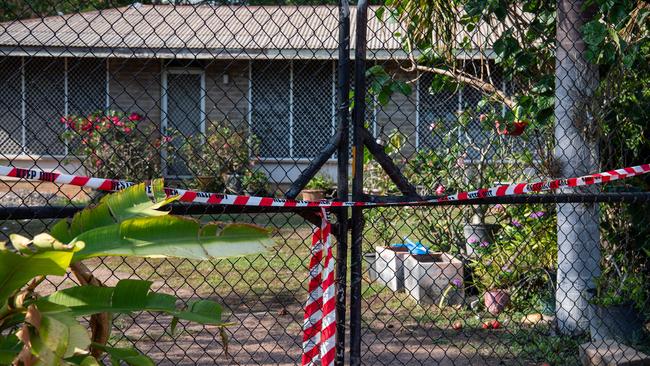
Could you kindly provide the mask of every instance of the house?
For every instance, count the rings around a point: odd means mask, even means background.
[[[137,3],[127,7],[3,23],[0,29],[0,163],[31,166],[37,161],[40,168],[78,172],[80,162],[69,158],[70,148],[59,137],[66,127],[58,122],[61,116],[103,110],[115,110],[140,113],[161,128],[172,127],[188,137],[203,132],[208,124],[223,121],[244,126],[261,139],[260,162],[275,183],[290,183],[334,134],[336,119],[336,75],[338,36],[338,8],[334,6],[278,6],[142,5]],[[431,76],[405,72],[398,66],[408,58],[395,34],[400,25],[395,22],[378,20],[370,8],[367,53],[368,63],[383,63],[401,79],[414,80],[414,92],[410,96],[396,95],[386,107],[371,103],[368,107],[368,119],[374,134],[397,127],[407,135],[411,146],[417,149],[435,144],[428,127],[434,120],[451,118],[468,105],[475,105],[480,98],[476,91],[464,89],[451,93],[433,95],[428,92]],[[355,48],[356,10],[351,7],[351,49]],[[461,57],[466,68],[480,68],[480,62],[467,55]],[[326,167],[330,175],[335,176],[335,163],[333,159]]]

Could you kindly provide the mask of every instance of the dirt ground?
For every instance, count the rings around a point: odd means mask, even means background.
[[[275,301],[266,301],[262,304],[253,297],[232,296],[219,301],[230,305],[224,320],[231,324],[225,329],[228,335],[227,354],[218,327],[181,323],[172,338],[167,332],[171,320],[169,316],[147,313],[135,315],[121,315],[114,319],[114,330],[110,341],[116,346],[135,347],[152,358],[159,365],[300,365],[302,309],[301,303],[291,294],[276,294]],[[450,333],[436,326],[424,327],[420,324],[400,322],[396,319],[387,321],[374,319],[366,315],[364,319],[365,325],[362,336],[362,360],[365,365],[494,365],[529,364],[516,359],[505,360],[464,346],[483,343],[482,335],[472,332]],[[127,273],[111,271],[98,267],[93,273],[107,285],[114,285],[119,278],[128,278],[132,276]],[[154,281],[152,288],[157,291],[171,293],[183,299],[193,297],[193,290],[185,288],[173,291],[164,282]],[[42,294],[71,284],[69,279],[59,278],[50,283],[45,283],[38,289]]]

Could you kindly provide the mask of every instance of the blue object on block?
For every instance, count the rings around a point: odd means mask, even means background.
[[[428,248],[427,248],[419,242],[413,242],[407,238],[405,238],[405,243],[401,243],[391,244],[390,247],[395,248],[406,248],[409,252],[410,254],[417,255],[421,255],[428,254],[429,252]]]

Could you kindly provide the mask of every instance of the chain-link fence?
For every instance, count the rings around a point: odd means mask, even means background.
[[[245,195],[302,199],[385,202],[414,201],[478,188],[583,175],[648,163],[649,70],[648,4],[641,2],[534,1],[487,3],[479,0],[414,2],[406,0],[354,5],[295,1],[290,4],[201,1],[21,1],[4,2],[0,9],[0,165],[135,181],[164,177],[166,186]],[[584,188],[561,189],[523,196],[486,198],[440,204],[333,208],[337,265],[337,364],[550,365],[600,364],[598,360],[650,359],[650,288],[647,178],[641,177]],[[220,328],[181,322],[172,336],[168,331],[172,318],[154,313],[115,316],[109,345],[135,347],[161,364],[299,364],[312,229],[319,219],[313,209],[172,204],[172,211],[204,221],[252,222],[272,230],[276,245],[264,254],[210,261],[108,257],[85,261],[96,279],[108,286],[128,277],[153,281],[153,288],[184,300],[213,299],[224,305],[225,338]],[[3,178],[0,184],[0,211],[3,240],[13,233],[30,236],[49,231],[56,221],[100,200],[98,191],[51,183]],[[78,282],[73,275],[49,278],[38,290],[45,294]]]

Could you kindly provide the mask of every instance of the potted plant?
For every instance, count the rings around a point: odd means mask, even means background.
[[[332,179],[323,175],[317,175],[310,180],[301,193],[303,200],[310,201],[319,201],[325,198],[325,194],[335,186]]]
[[[491,314],[496,316],[501,313],[510,302],[510,286],[514,284],[515,276],[513,270],[504,268],[496,273],[494,275],[491,288],[484,292],[484,302],[486,310]]]
[[[518,279],[516,258],[513,258],[512,253],[508,247],[503,246],[495,247],[499,244],[484,242],[479,245],[482,255],[474,259],[470,266],[473,273],[473,283],[479,291],[483,291],[483,299],[486,310],[491,314],[496,316],[501,313],[510,302],[510,289]]]
[[[248,170],[244,175],[242,179],[242,184],[245,194],[253,196],[267,196],[270,194],[269,181],[268,176],[261,171],[252,171]]]
[[[590,331],[592,340],[613,339],[619,340],[629,344],[639,341],[643,335],[644,322],[642,312],[647,304],[647,273],[632,270],[633,266],[621,266],[616,263],[615,256],[609,255],[604,262],[611,262],[603,268],[603,272],[595,281],[595,288],[588,292],[592,295],[591,302],[591,312]]]
[[[642,335],[645,322],[649,315],[647,306],[650,299],[650,284],[648,280],[648,268],[650,257],[650,228],[647,224],[648,216],[647,205],[640,203],[622,205],[606,205],[602,211],[603,218],[601,224],[601,248],[600,275],[595,278],[593,289],[589,291],[591,307],[590,332],[593,340],[608,338],[620,340],[627,344],[636,343]]]
[[[261,177],[257,175],[252,179],[252,171],[254,163],[252,157],[257,155],[259,148],[259,141],[255,136],[250,136],[244,127],[240,128],[232,127],[233,123],[224,122],[222,123],[210,123],[206,136],[199,136],[188,139],[184,145],[180,148],[183,159],[194,178],[191,185],[203,191],[214,191],[218,192],[225,191],[236,194],[241,194],[247,188],[243,181],[246,178],[251,185],[251,179],[259,181]]]

